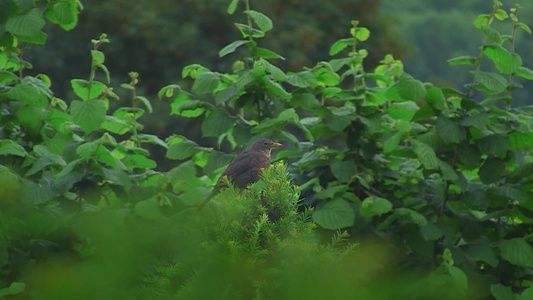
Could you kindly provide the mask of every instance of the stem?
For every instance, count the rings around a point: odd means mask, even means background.
[[[92,85],[95,75],[96,67],[92,58],[92,54],[91,56],[91,66],[89,78],[88,83],[87,99],[90,99],[90,93]],[[101,43],[100,41],[96,43],[95,42],[93,49],[93,50],[97,50]]]
[[[24,44],[23,47],[21,47],[19,55],[19,59],[20,67],[18,71],[19,81],[19,83],[22,82],[23,76],[24,65],[24,61],[22,57],[24,53],[24,52],[27,48],[28,47],[27,44]],[[7,58],[8,60],[8,62],[11,58],[9,54]]]
[[[352,64],[353,77],[354,91],[356,91],[357,83],[356,71],[356,67],[355,64]],[[352,50],[353,56],[356,56],[357,36],[356,38],[355,33],[353,37],[354,41],[352,45]],[[354,25],[354,33],[357,32],[357,25]]]
[[[249,29],[249,33],[248,37],[251,43],[252,41],[253,43],[252,31],[253,33],[252,21],[250,16],[248,14],[247,17],[247,22]],[[244,0],[247,12],[248,11],[250,11],[250,5],[249,0]]]
[[[476,67],[475,72],[476,73],[480,70],[481,66],[481,62],[483,57],[483,49],[486,44],[487,38],[488,37],[484,36],[481,47],[480,46],[480,51],[477,57]],[[493,10],[490,15],[487,24],[488,27],[492,23],[494,16],[498,9],[499,8],[497,4],[493,5]],[[477,82],[475,75],[471,85],[470,90],[468,94],[468,98],[472,98]]]
[[[513,25],[511,38],[510,53],[513,54],[515,53],[515,42],[517,25],[517,21],[513,21]],[[508,80],[509,84],[508,93],[508,97],[511,98],[512,96],[512,91],[511,86],[513,82],[514,77],[514,73],[511,73]],[[516,9],[513,13],[516,17],[518,10],[518,9]],[[508,111],[510,108],[510,104],[506,104]]]
[[[132,90],[132,99],[133,119],[133,135],[135,138],[135,146],[137,147],[141,147],[140,142],[138,138],[137,126],[136,117],[136,91],[135,84],[137,83],[137,79],[136,78],[132,76],[131,85],[133,89]]]
[[[441,205],[438,217],[438,222],[441,222],[444,214],[444,210],[449,198],[449,194],[450,182],[446,180],[446,184],[444,194],[444,198]],[[454,155],[452,159],[451,167],[454,168],[456,162],[457,156],[457,147],[455,147],[454,150]]]
[[[257,104],[257,110],[258,120],[260,124],[261,122],[261,113],[260,104],[261,100],[259,99],[258,98],[256,102]]]

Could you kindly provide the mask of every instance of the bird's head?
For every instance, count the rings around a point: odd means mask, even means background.
[[[268,139],[260,139],[254,143],[251,148],[252,149],[264,152],[270,152],[271,149],[274,148],[282,146],[282,144],[277,142],[272,141]]]

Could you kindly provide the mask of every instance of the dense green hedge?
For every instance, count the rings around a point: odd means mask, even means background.
[[[462,91],[438,87],[405,74],[402,62],[387,54],[373,71],[364,69],[370,30],[353,20],[345,36],[328,49],[333,58],[297,72],[287,72],[276,65],[284,56],[261,46],[261,40],[274,26],[270,18],[250,7],[249,1],[231,0],[228,13],[242,12],[246,22],[235,24],[242,36],[219,51],[221,61],[238,50],[248,54],[232,62],[232,73],[216,72],[196,63],[183,68],[182,77],[193,81],[190,91],[172,83],[161,88],[159,97],[170,104],[175,119],[201,118],[201,135],[238,148],[261,136],[283,141],[284,148],[275,154],[277,162],[263,174],[262,180],[245,191],[225,190],[200,213],[194,208],[208,192],[232,156],[179,135],[163,137],[143,133],[142,117],[153,110],[150,100],[139,94],[139,73],[129,72],[130,81],[121,85],[121,98],[111,87],[104,51],[109,39],[104,33],[92,42],[89,76],[70,80],[75,98],[65,101],[54,96],[48,75],[26,76],[31,64],[23,59],[25,46],[47,42],[42,29],[47,20],[67,30],[76,25],[80,3],[74,0],[52,2],[1,1],[0,78],[0,297],[10,295],[21,299],[142,298],[293,299],[297,297],[343,299],[530,299],[533,251],[531,247],[533,139],[531,107],[512,108],[518,78],[533,80],[533,74],[515,51],[515,31],[532,32],[517,16],[519,5],[506,10],[495,0],[491,13],[478,16],[473,23],[484,39],[478,54],[450,59],[448,64],[470,66],[471,83]],[[145,148],[149,143],[160,147],[178,165],[167,172],[156,172],[156,163]],[[511,27],[513,35],[501,35],[492,24],[497,23]]]

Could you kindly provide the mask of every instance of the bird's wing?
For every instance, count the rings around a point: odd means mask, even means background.
[[[226,169],[221,175],[231,177],[237,176],[242,173],[247,171],[248,169],[252,168],[252,166],[258,159],[261,155],[260,153],[253,151],[247,150],[242,152],[235,157],[230,163]]]
[[[269,158],[262,153],[254,151],[249,151],[247,150],[237,155],[227,168],[222,174],[222,177],[226,176],[236,182],[239,188],[244,188],[250,181],[258,181],[259,169],[268,167],[269,163]]]

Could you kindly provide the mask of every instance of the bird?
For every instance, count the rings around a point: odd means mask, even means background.
[[[225,170],[221,175],[214,187],[212,191],[203,201],[198,207],[198,210],[202,209],[222,188],[227,187],[223,179],[225,176],[237,189],[244,189],[250,184],[259,181],[261,170],[266,168],[270,165],[272,148],[280,147],[283,144],[266,139],[259,139],[247,150],[240,153],[233,159]]]

